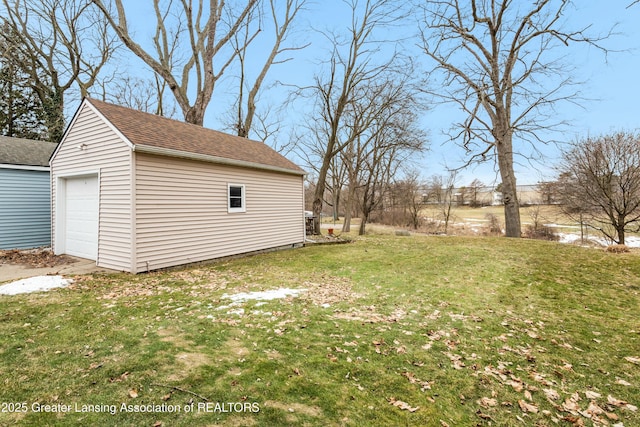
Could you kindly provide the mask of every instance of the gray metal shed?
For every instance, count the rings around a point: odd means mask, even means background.
[[[49,158],[58,144],[48,142],[0,136],[0,249],[23,249],[51,245],[51,218]]]

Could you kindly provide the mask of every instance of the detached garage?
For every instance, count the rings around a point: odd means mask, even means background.
[[[304,171],[265,144],[165,118],[86,98],[80,106],[51,159],[51,197],[54,253],[67,254],[95,260],[97,266],[135,273],[238,254],[279,247],[293,247],[304,243]]]
[[[0,249],[24,249],[51,245],[51,229],[49,159],[58,144],[48,142],[0,136]]]

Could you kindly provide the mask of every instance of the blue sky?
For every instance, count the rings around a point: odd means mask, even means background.
[[[591,25],[593,33],[603,33],[616,24],[615,35],[603,44],[613,51],[606,55],[592,47],[575,45],[566,51],[568,65],[574,67],[576,80],[584,82],[581,91],[585,100],[580,101],[580,105],[568,104],[558,106],[556,113],[558,118],[570,124],[559,133],[551,134],[546,138],[569,142],[590,135],[596,135],[617,130],[634,130],[640,127],[640,86],[638,79],[640,72],[640,4],[628,9],[626,7],[632,0],[588,1],[576,0],[576,11],[567,19],[575,28]],[[327,58],[328,43],[315,31],[331,29],[339,32],[347,24],[349,11],[340,0],[311,3],[297,25],[292,40],[299,44],[312,43],[304,51],[296,52],[292,61],[272,67],[265,88],[277,80],[300,85],[310,84],[319,67],[319,62]],[[464,151],[448,142],[445,133],[455,121],[457,112],[446,106],[434,105],[422,120],[429,133],[431,149],[420,162],[423,177],[446,173],[445,166],[456,167],[464,163]],[[541,160],[533,162],[522,162],[516,166],[518,184],[531,184],[554,177],[553,166],[557,161],[559,149],[556,143],[538,147],[543,156]],[[233,73],[229,73],[218,84],[205,119],[205,127],[224,130],[224,118],[228,111],[236,77]],[[500,182],[492,164],[485,164],[460,171],[458,181],[460,185],[466,185],[476,178],[489,185]],[[141,41],[153,33],[153,19],[135,19],[145,14],[140,2],[136,2],[128,23]],[[262,94],[260,104],[275,107],[287,97],[287,89],[281,86],[274,86]],[[304,118],[298,115],[295,109],[284,114],[286,124],[279,138],[288,138],[288,129],[296,127]],[[128,70],[143,76],[146,68],[138,58],[127,58]],[[415,59],[422,61],[427,59],[416,50]],[[404,26],[401,31],[409,32]]]

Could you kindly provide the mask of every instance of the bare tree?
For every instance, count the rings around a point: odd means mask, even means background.
[[[382,71],[391,68],[396,55],[392,53],[390,58],[380,61],[381,54],[380,50],[383,43],[375,39],[377,30],[390,25],[398,19],[397,11],[399,3],[389,0],[367,0],[360,6],[357,0],[351,0],[346,2],[351,10],[351,22],[345,42],[339,35],[325,34],[333,46],[329,64],[328,76],[316,76],[314,85],[306,92],[315,99],[316,107],[311,120],[311,149],[319,153],[318,180],[313,198],[314,232],[320,234],[320,215],[323,209],[324,195],[327,184],[327,176],[333,158],[359,136],[360,130],[346,129],[345,124],[346,116],[353,104],[357,95],[356,89],[366,85],[375,80]]]
[[[426,187],[427,191],[426,198],[428,202],[439,204],[443,203],[444,197],[444,192],[443,190],[444,186],[443,177],[440,175],[434,175],[429,178]]]
[[[308,44],[297,46],[284,46],[295,18],[304,8],[306,0],[286,0],[283,5],[283,10],[278,6],[283,3],[275,0],[269,0],[267,14],[271,19],[271,29],[273,29],[273,45],[257,74],[252,84],[248,83],[247,62],[248,49],[252,41],[263,30],[262,18],[263,12],[256,8],[249,13],[246,21],[240,30],[235,33],[232,38],[232,44],[237,53],[239,65],[239,81],[238,96],[235,107],[236,113],[233,127],[239,136],[248,137],[253,128],[253,122],[256,115],[256,102],[261,88],[272,65],[281,64],[290,61],[291,57],[282,58],[283,54],[305,48]],[[264,117],[260,123],[265,124]]]
[[[470,161],[484,161],[487,157],[496,158],[502,181],[506,232],[506,237],[521,237],[521,226],[514,168],[514,155],[522,154],[522,149],[514,144],[514,137],[536,144],[541,142],[541,131],[556,125],[551,108],[559,102],[573,100],[577,96],[567,63],[556,56],[558,49],[578,41],[596,46],[607,36],[591,38],[585,34],[588,26],[570,31],[564,17],[569,15],[570,0],[542,0],[526,3],[503,0],[472,0],[466,3],[455,0],[433,0],[423,6],[422,50],[435,64],[435,70],[443,72],[445,82],[433,94],[445,101],[457,104],[467,117],[450,137],[471,152],[475,152]]]
[[[129,28],[126,10],[122,0],[111,0],[115,5],[115,13],[109,12],[107,0],[91,0],[101,9],[124,44],[166,82],[183,114],[186,122],[202,125],[206,110],[212,98],[216,84],[233,63],[239,58],[241,74],[238,102],[238,119],[234,126],[240,136],[247,136],[255,115],[257,95],[271,65],[285,61],[278,56],[294,48],[282,46],[292,21],[304,5],[305,0],[287,0],[284,15],[280,16],[275,0],[268,2],[275,31],[275,40],[272,48],[247,95],[245,108],[244,92],[246,84],[245,75],[248,47],[261,33],[261,25],[252,25],[253,21],[262,22],[262,2],[258,0],[245,0],[237,2],[201,1],[184,0],[164,2],[153,0],[153,5],[157,29],[153,39],[154,51],[146,50],[140,41],[135,40]]]
[[[423,191],[423,185],[420,179],[419,170],[413,169],[407,172],[402,180],[396,181],[394,186],[395,192],[395,196],[400,206],[406,214],[410,226],[414,229],[419,229],[421,222],[421,213],[424,206]]]
[[[258,0],[249,0],[232,4],[210,0],[207,5],[204,0],[197,1],[194,8],[192,0],[171,1],[165,4],[158,0],[153,0],[153,5],[156,23],[156,32],[153,38],[154,52],[150,52],[134,39],[130,31],[125,8],[122,0],[112,0],[115,5],[115,13],[110,10],[108,0],[91,0],[100,8],[122,42],[154,71],[166,81],[184,115],[185,122],[202,126],[206,109],[211,100],[215,85],[238,54],[238,50],[231,47],[231,40],[257,5]],[[190,79],[195,76],[195,85]],[[195,99],[189,99],[195,93]]]
[[[566,190],[571,192],[566,194],[565,203],[575,207],[581,216],[587,216],[590,225],[618,244],[625,244],[625,236],[627,232],[636,232],[640,230],[640,133],[619,132],[614,134],[584,140],[563,153],[563,159],[560,169],[564,177]]]
[[[388,70],[366,86],[356,88],[355,101],[347,115],[346,128],[350,130],[349,144],[341,154],[341,161],[346,164],[349,191],[348,204],[358,203],[361,216],[359,235],[364,234],[370,215],[381,203],[399,167],[408,165],[410,156],[425,149],[426,137],[417,124],[421,105],[408,73],[404,75],[392,70]],[[349,226],[350,215],[345,216],[345,229]],[[350,213],[352,205],[348,205],[344,210]],[[411,67],[402,67],[406,73]]]
[[[129,76],[121,77],[114,75],[113,78],[98,85],[99,89],[95,88],[92,90],[93,96],[98,96],[105,101],[110,102],[133,109],[150,113],[166,117],[174,117],[178,114],[175,104],[167,103],[165,99],[166,82],[154,74],[152,78],[147,79]]]
[[[2,0],[1,8],[2,22],[12,30],[0,35],[6,43],[13,44],[23,59],[22,69],[30,74],[32,88],[40,99],[46,114],[46,125],[51,141],[59,142],[64,130],[64,95],[70,90],[78,89],[81,96],[87,95],[90,88],[97,82],[100,73],[118,47],[116,40],[108,33],[108,24],[96,10],[92,8],[90,0],[44,0],[33,2],[14,0]]]
[[[456,203],[455,196],[455,192],[457,180],[457,171],[451,170],[445,179],[444,193],[445,193],[444,201],[441,205],[441,213],[444,223],[444,233],[447,234],[450,222],[453,218],[453,208]]]
[[[480,203],[478,198],[479,192],[484,186],[484,184],[478,179],[474,179],[469,185],[468,187],[470,195],[471,200],[469,202],[472,208],[473,207],[477,207],[481,204]]]

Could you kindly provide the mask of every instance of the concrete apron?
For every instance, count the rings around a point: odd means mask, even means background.
[[[0,284],[36,276],[51,275],[60,275],[64,276],[68,275],[85,274],[100,272],[114,272],[113,270],[97,267],[95,261],[91,260],[73,257],[76,260],[72,263],[52,267],[38,268],[30,268],[24,265],[4,264],[0,264]]]

